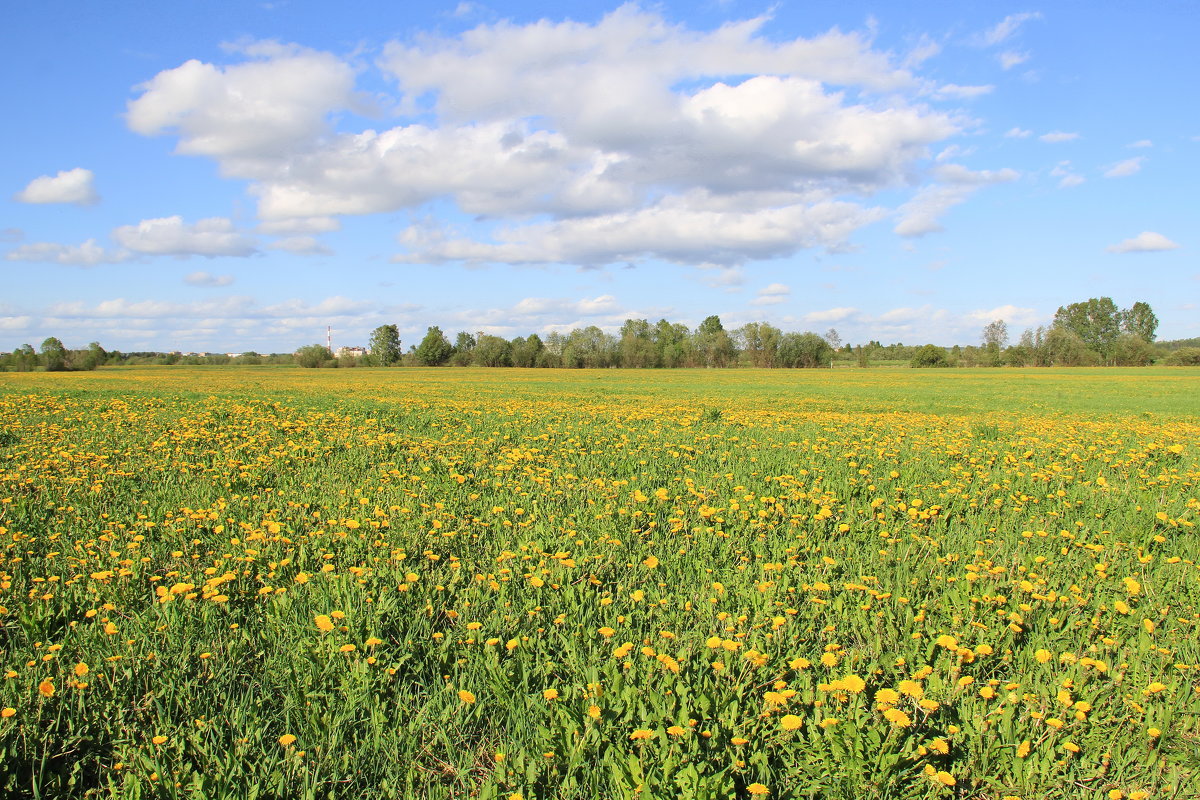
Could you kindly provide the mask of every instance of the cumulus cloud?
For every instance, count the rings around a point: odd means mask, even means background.
[[[1073,132],[1052,131],[1038,137],[1040,141],[1047,143],[1061,143],[1075,140],[1080,138],[1080,134]]]
[[[97,203],[100,199],[94,188],[94,175],[89,169],[75,168],[70,170],[59,171],[55,176],[41,176],[33,180],[21,191],[14,196],[15,201],[26,203],[37,204],[63,203],[87,206]]]
[[[1148,139],[1143,139],[1131,143],[1126,147],[1138,149],[1143,148],[1149,148],[1153,147],[1153,142]]]
[[[1027,138],[1032,135],[1032,131],[1019,128],[1020,127],[1013,127],[1007,131],[1004,135],[1007,138]]]
[[[120,226],[112,232],[113,239],[130,251],[143,254],[187,256],[195,255],[208,257],[229,256],[249,256],[256,252],[252,239],[236,230],[231,220],[217,217],[200,220],[193,224],[185,223],[181,216],[144,220],[136,225]]]
[[[50,263],[77,266],[93,266],[106,263],[117,263],[128,260],[132,255],[127,251],[119,250],[115,251],[106,249],[92,238],[79,245],[68,245],[56,243],[32,243],[21,246],[6,253],[5,258],[11,261]]]
[[[376,67],[395,83],[393,103],[403,124],[355,132],[331,127],[331,114],[356,105],[353,68],[335,55],[274,43],[244,45],[228,66],[191,61],[147,80],[127,109],[128,126],[145,135],[175,134],[179,152],[215,158],[225,175],[249,181],[258,205],[261,233],[301,238],[327,231],[337,216],[384,213],[447,202],[467,214],[497,223],[492,240],[412,229],[405,236],[412,260],[601,263],[652,258],[729,265],[817,246],[840,247],[855,229],[879,216],[862,198],[906,182],[932,147],[971,124],[957,112],[929,108],[921,99],[965,100],[992,91],[990,86],[937,85],[911,72],[938,49],[927,41],[902,60],[873,46],[870,32],[831,31],[808,38],[780,39],[764,35],[765,17],[733,22],[708,32],[670,23],[658,14],[627,5],[594,22],[488,23],[456,35],[430,35],[387,45]],[[717,250],[711,259],[681,238],[708,223],[717,229],[703,238]],[[733,198],[723,209],[696,207],[693,197]]]
[[[228,286],[234,284],[234,277],[231,275],[216,275],[203,271],[198,271],[187,274],[183,279],[186,284],[197,287],[210,288],[216,288]]]
[[[239,48],[247,62],[226,67],[190,60],[176,68],[164,71],[137,87],[141,94],[127,105],[126,122],[132,130],[145,136],[172,132],[178,135],[178,153],[211,156],[227,160],[225,165],[236,173],[246,160],[272,160],[298,146],[304,146],[328,131],[328,116],[333,110],[355,106],[353,69],[333,55],[271,42],[261,42]]]
[[[1071,172],[1071,161],[1060,161],[1050,172],[1051,176],[1060,178],[1059,183],[1059,188],[1069,188],[1083,184],[1086,180],[1084,176]]]
[[[790,298],[791,290],[787,285],[780,283],[773,283],[758,291],[756,298],[751,301],[751,305],[759,306],[779,304],[785,302]]]
[[[1141,169],[1142,165],[1145,160],[1145,156],[1139,156],[1119,162],[1109,167],[1103,174],[1105,178],[1127,177],[1138,173]]]
[[[1135,237],[1127,239],[1106,248],[1109,253],[1131,253],[1164,251],[1176,249],[1181,246],[1163,235],[1156,232],[1145,231]]]
[[[837,249],[855,229],[882,217],[885,212],[839,201],[804,202],[747,211],[734,207],[728,199],[697,193],[686,197],[670,197],[653,206],[634,211],[537,223],[500,229],[494,242],[447,238],[423,228],[411,227],[399,237],[410,252],[394,257],[398,261],[532,264],[563,263],[591,267],[657,258],[681,264],[734,266],[748,259],[767,259],[789,255],[803,248],[822,246]]]

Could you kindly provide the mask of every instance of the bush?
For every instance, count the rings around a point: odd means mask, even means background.
[[[1172,352],[1162,363],[1171,366],[1200,366],[1200,348],[1192,347],[1185,347]]]
[[[297,365],[306,368],[317,368],[322,366],[331,359],[330,353],[324,346],[317,344],[313,344],[299,348],[295,353],[294,357]]]
[[[914,368],[924,368],[947,367],[950,365],[948,354],[945,349],[931,344],[927,344],[918,349],[912,358],[910,364]]]

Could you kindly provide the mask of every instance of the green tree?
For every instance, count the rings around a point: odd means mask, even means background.
[[[415,351],[416,360],[423,366],[440,366],[445,364],[454,353],[454,348],[438,326],[432,326],[427,329],[427,333]]]
[[[985,326],[981,334],[982,352],[980,360],[983,366],[998,367],[1003,363],[1001,354],[1009,339],[1008,327],[1004,319],[997,319]]]
[[[456,336],[453,355],[451,357],[450,363],[455,366],[470,366],[473,361],[473,352],[476,346],[476,337],[466,332],[459,332]]]
[[[15,371],[25,372],[32,371],[36,368],[38,362],[37,355],[32,345],[26,343],[14,351],[10,356],[10,360],[11,368]]]
[[[679,323],[672,324],[665,319],[661,319],[654,327],[652,336],[657,354],[657,362],[661,367],[673,368],[683,366],[690,362],[691,358],[690,335],[686,326]]]
[[[1121,330],[1125,333],[1136,336],[1146,342],[1154,342],[1159,321],[1150,306],[1145,302],[1137,301],[1130,308],[1122,311],[1120,315]]]
[[[306,368],[316,368],[320,367],[330,360],[331,356],[328,350],[325,346],[318,344],[312,344],[300,348],[294,352],[294,357],[295,361],[298,366]]]
[[[545,345],[536,333],[524,338],[519,337],[511,341],[511,355],[513,366],[517,367],[530,368],[540,366],[541,358]]]
[[[474,364],[487,367],[507,367],[512,366],[512,351],[511,344],[501,337],[490,335],[482,334],[478,337],[473,356]]]
[[[396,365],[400,360],[402,352],[400,339],[397,326],[393,324],[378,326],[372,333],[368,347],[373,361],[376,365],[387,367]]]
[[[1117,339],[1112,349],[1111,358],[1112,363],[1117,366],[1147,366],[1153,363],[1155,355],[1155,351],[1152,345],[1139,336],[1123,332]]]
[[[790,332],[781,335],[777,358],[779,366],[787,368],[811,368],[828,367],[834,351],[826,339],[813,332],[794,333]]]
[[[735,331],[737,343],[752,365],[761,368],[765,368],[777,366],[778,351],[783,333],[778,329],[765,322],[750,322]]]
[[[1054,316],[1054,326],[1071,332],[1085,344],[1086,348],[1097,354],[1101,360],[1108,360],[1116,340],[1121,330],[1121,315],[1112,299],[1108,297],[1101,297],[1060,307]]]
[[[1047,365],[1062,366],[1091,366],[1100,363],[1100,355],[1089,347],[1086,341],[1073,331],[1067,328],[1054,325],[1046,332],[1042,347],[1043,356]]]
[[[692,336],[693,348],[698,364],[707,367],[726,367],[735,360],[737,353],[733,340],[725,330],[718,315],[711,315],[702,321]]]
[[[945,349],[932,344],[928,344],[919,348],[913,356],[909,364],[914,368],[947,367],[950,365],[947,351]]]
[[[619,339],[619,358],[620,366],[630,368],[646,368],[658,366],[658,355],[653,338],[653,331],[648,321],[644,319],[626,319],[618,335]]]
[[[61,371],[66,369],[67,352],[62,342],[54,337],[48,337],[41,343],[40,354],[43,365],[47,371]]]

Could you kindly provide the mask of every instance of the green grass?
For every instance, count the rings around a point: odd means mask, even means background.
[[[1200,619],[1197,380],[1188,370],[544,371],[470,369],[314,370],[173,367],[7,376],[0,385],[0,670],[0,708],[0,792],[12,797],[750,797],[759,784],[774,797],[1099,797],[1112,790],[1186,797],[1200,779]],[[914,676],[931,708],[906,695],[890,705],[910,724],[897,725],[876,700]]]

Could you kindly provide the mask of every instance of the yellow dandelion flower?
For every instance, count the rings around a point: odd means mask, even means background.
[[[168,741],[168,737],[164,735],[156,735],[150,740],[156,745],[160,745],[165,743]]]
[[[89,668],[87,664],[82,662],[80,662],[75,665],[73,669],[74,673],[77,677],[82,677],[88,674]]]
[[[48,679],[45,679],[38,684],[38,692],[44,697],[49,698],[53,696],[56,690],[53,682]]]
[[[885,718],[894,728],[901,729],[910,727],[913,723],[911,717],[905,712],[896,708],[890,708],[883,712]]]
[[[334,630],[335,626],[329,616],[325,615],[317,615],[314,620],[317,628],[322,632],[329,632]]]
[[[678,725],[674,725],[667,728],[667,734],[676,737],[685,735],[687,733],[686,729]]]
[[[543,690],[542,694],[543,698],[548,701],[553,700],[559,697],[559,693],[557,689],[551,688]]]
[[[285,747],[291,746],[297,739],[297,737],[291,734],[285,734],[280,736],[278,740],[279,744]]]
[[[757,783],[752,783],[745,788],[748,794],[756,796],[764,796],[769,794],[769,790],[765,785],[755,782]]]
[[[780,725],[784,730],[791,731],[800,728],[803,724],[803,719],[799,716],[792,714],[784,715],[780,720]]]
[[[465,690],[459,690],[457,693],[458,698],[462,704],[474,704],[476,701],[476,697],[472,692]]]
[[[629,735],[629,739],[633,741],[643,741],[652,739],[655,735],[653,730],[645,729],[637,729]]]

